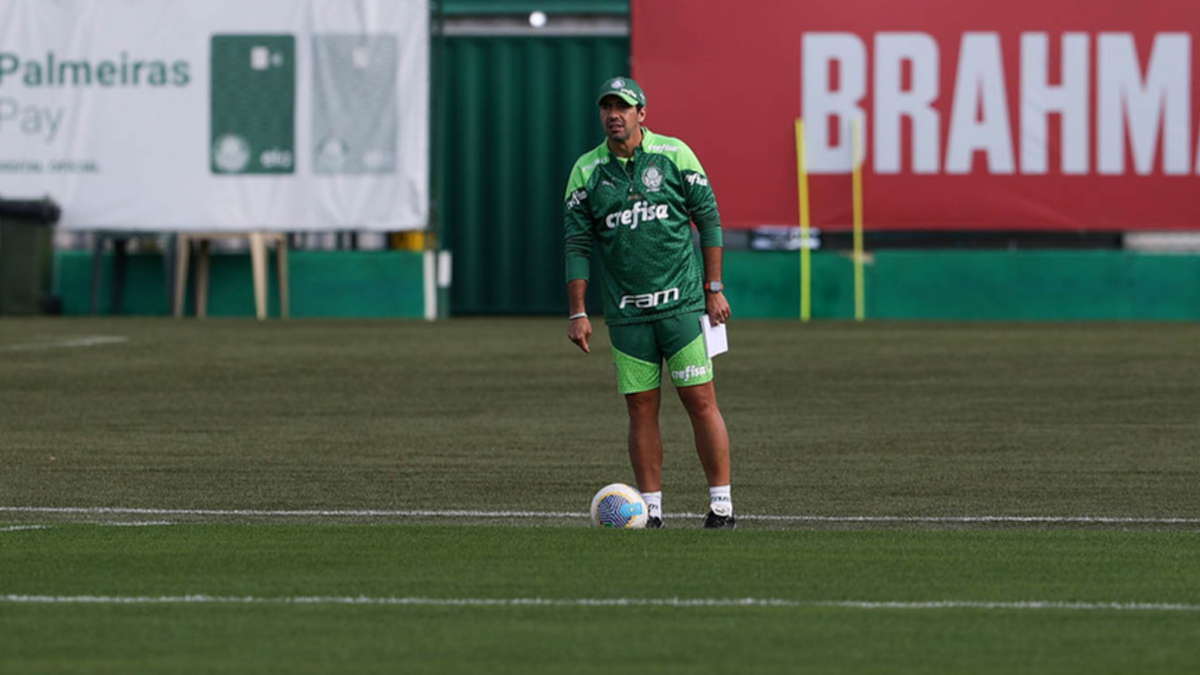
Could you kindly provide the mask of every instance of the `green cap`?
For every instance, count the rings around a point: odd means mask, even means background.
[[[607,95],[616,95],[631,105],[646,106],[646,98],[639,84],[627,77],[616,77],[606,81],[601,88],[597,100],[597,105]]]

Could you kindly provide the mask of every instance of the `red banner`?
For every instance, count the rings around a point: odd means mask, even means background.
[[[794,120],[804,118],[813,225],[835,230],[851,224],[852,129],[860,128],[866,227],[876,229],[1200,230],[1200,68],[1194,67],[1200,48],[1200,2],[1185,0],[1098,2],[1094,0],[1018,0],[990,3],[951,0],[802,2],[774,0],[734,3],[715,0],[632,0],[633,75],[647,94],[647,127],[684,140],[695,150],[713,183],[727,228],[798,223],[797,177]]]

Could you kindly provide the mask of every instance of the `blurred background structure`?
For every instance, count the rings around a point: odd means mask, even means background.
[[[826,4],[774,0],[733,8],[729,3],[662,0],[363,0],[345,3],[275,0],[146,2],[1,0],[0,13],[0,312],[169,316],[205,309],[207,317],[280,316],[285,280],[290,317],[425,317],[558,314],[563,311],[561,202],[571,162],[603,139],[593,103],[596,84],[615,74],[633,75],[648,91],[648,127],[687,140],[707,168],[726,224],[726,291],[740,318],[798,318],[802,276],[810,279],[812,319],[852,319],[858,302],[867,319],[1025,320],[1200,319],[1199,89],[1192,67],[1200,10],[1179,0],[1093,5],[1082,1],[965,9],[950,0],[928,0],[901,9],[876,0]],[[282,236],[284,275],[252,243],[263,232]],[[798,178],[811,191],[811,235],[799,236]],[[807,167],[799,167],[794,120],[805,120]],[[862,210],[853,209],[851,175],[862,184]],[[854,219],[862,219],[861,254],[854,254]],[[75,44],[70,35],[106,36]]]

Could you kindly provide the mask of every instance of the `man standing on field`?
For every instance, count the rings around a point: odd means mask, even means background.
[[[629,452],[636,481],[649,507],[648,528],[662,528],[662,480],[663,450],[659,423],[661,364],[665,359],[673,383],[690,418],[697,451],[709,485],[710,507],[703,527],[715,529],[736,527],[730,492],[730,456],[728,432],[716,402],[712,361],[707,355],[700,318],[706,312],[714,325],[725,323],[731,314],[722,286],[722,237],[716,201],[699,161],[689,147],[678,139],[656,134],[641,125],[646,115],[646,98],[640,86],[630,78],[618,77],[603,83],[598,98],[600,120],[608,139],[575,162],[565,194],[565,247],[570,340],[587,353],[592,329],[585,306],[591,251],[597,245],[601,253],[604,306],[620,392],[625,395],[629,420]],[[692,221],[698,230],[703,263],[697,254],[691,231]]]

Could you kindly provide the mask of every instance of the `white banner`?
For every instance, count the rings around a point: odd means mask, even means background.
[[[63,207],[63,228],[148,231],[335,230],[400,230],[425,228],[429,218],[429,0],[0,0],[0,197],[12,199],[51,197]]]

